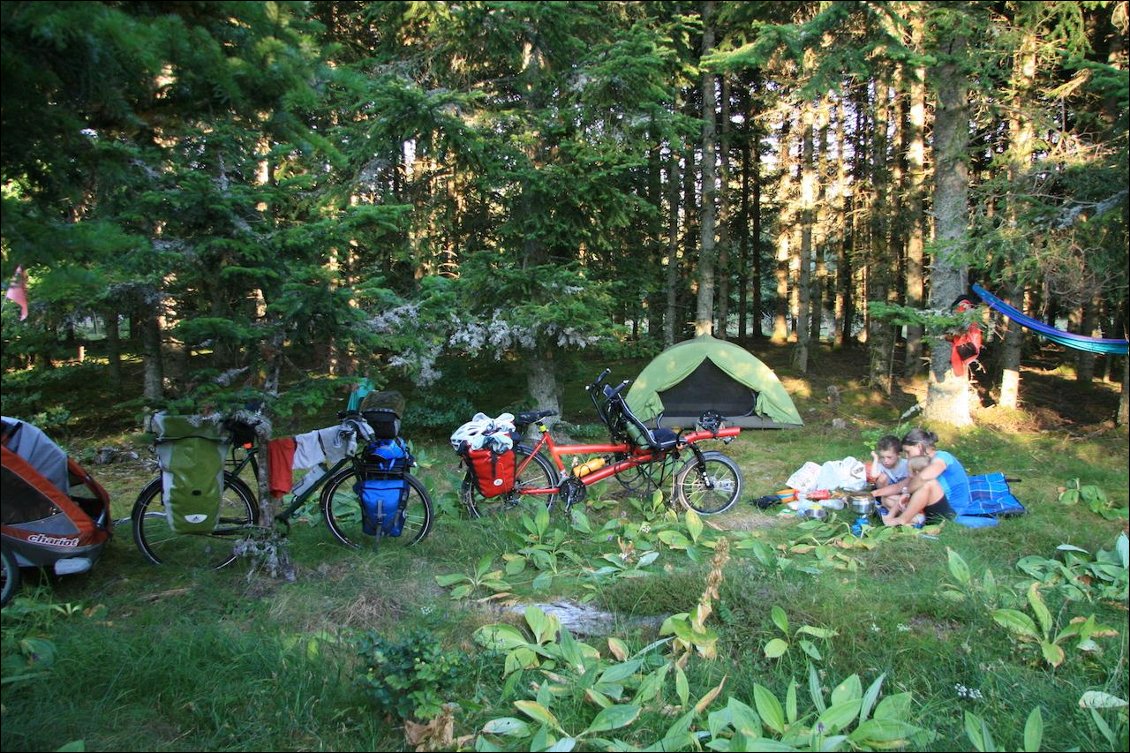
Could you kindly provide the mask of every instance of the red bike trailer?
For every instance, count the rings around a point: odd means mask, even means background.
[[[109,494],[87,471],[35,426],[15,419],[2,417],[2,477],[0,481],[0,545],[3,563],[2,603],[7,604],[19,586],[21,567],[50,567],[58,575],[86,572],[99,557],[112,532]]]

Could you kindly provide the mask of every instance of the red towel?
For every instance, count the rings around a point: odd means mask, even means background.
[[[271,494],[276,500],[281,498],[291,491],[293,482],[293,462],[296,446],[295,437],[286,437],[268,441],[269,489]]]

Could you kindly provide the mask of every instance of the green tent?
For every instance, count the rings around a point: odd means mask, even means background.
[[[649,363],[636,379],[627,396],[628,407],[644,422],[657,421],[663,427],[691,427],[705,410],[715,410],[727,419],[727,424],[744,428],[791,428],[801,426],[803,422],[791,399],[776,375],[767,365],[738,345],[709,336],[701,336],[669,347]]]

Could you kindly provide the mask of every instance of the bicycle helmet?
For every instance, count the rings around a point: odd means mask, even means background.
[[[450,442],[455,452],[460,452],[465,448],[480,449],[490,440],[492,435],[505,435],[505,440],[500,436],[493,437],[496,443],[508,445],[497,449],[508,449],[512,442],[508,433],[515,431],[514,418],[513,414],[505,413],[493,419],[481,412],[475,414],[472,420],[459,427],[450,437]]]

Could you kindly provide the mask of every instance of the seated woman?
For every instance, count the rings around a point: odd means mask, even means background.
[[[968,477],[963,466],[951,453],[936,449],[937,435],[919,427],[910,431],[902,440],[902,445],[909,458],[920,457],[928,458],[928,464],[901,486],[895,483],[872,491],[873,496],[880,498],[895,494],[909,494],[909,498],[901,511],[893,511],[882,518],[885,525],[891,526],[896,525],[913,524],[918,515],[924,514],[927,519],[935,520],[945,517],[953,517],[954,511],[951,502],[961,507],[967,506],[970,492]]]

